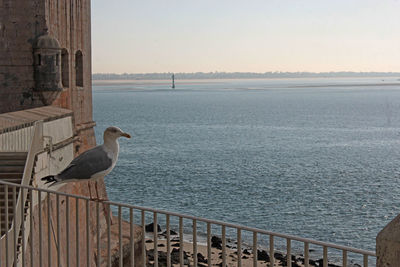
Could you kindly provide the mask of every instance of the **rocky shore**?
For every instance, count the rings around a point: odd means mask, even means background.
[[[162,232],[160,225],[157,226],[158,234],[157,250],[158,252],[158,263],[160,267],[167,266],[167,248],[166,231]],[[216,236],[212,236],[211,241],[211,260],[212,266],[218,266],[222,267],[222,241],[220,237]],[[170,254],[172,266],[179,266],[180,239],[176,232],[171,230],[170,234],[171,246]],[[226,249],[226,263],[228,267],[237,267],[238,255],[236,247],[237,242],[233,240],[227,240]],[[242,243],[241,260],[242,267],[252,267],[254,258],[252,248]],[[192,242],[184,240],[183,244],[184,265],[193,266],[193,246]],[[208,267],[207,250],[207,244],[198,244],[197,251],[198,267]],[[257,266],[266,267],[272,267],[270,264],[271,257],[266,249],[258,248],[257,253]],[[153,266],[154,262],[154,242],[152,235],[146,238],[146,246],[148,266]],[[282,267],[287,266],[287,255],[275,250],[274,257],[274,267]],[[291,267],[304,267],[305,263],[304,256],[300,254],[298,255],[291,255]],[[309,259],[309,267],[323,267],[323,259]],[[146,233],[152,233],[154,229],[154,225],[149,223],[146,227]],[[339,265],[329,262],[328,267],[339,267]],[[357,264],[348,265],[350,266],[355,267],[362,266]]]

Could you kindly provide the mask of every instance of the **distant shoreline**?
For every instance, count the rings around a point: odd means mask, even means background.
[[[170,80],[173,73],[176,79],[185,80],[217,79],[255,79],[296,78],[367,78],[390,77],[396,77],[400,80],[400,72],[322,72],[318,73],[308,72],[267,72],[263,73],[243,72],[207,72],[185,73],[175,73],[170,72],[166,73],[126,73],[122,74],[108,73],[96,73],[92,74],[92,79],[95,80]]]

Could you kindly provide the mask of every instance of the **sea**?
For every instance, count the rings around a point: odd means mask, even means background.
[[[171,211],[344,245],[375,251],[375,239],[379,231],[400,213],[400,77],[366,78],[257,79],[207,80],[176,80],[176,89],[171,89],[171,81],[93,81],[93,115],[97,125],[95,129],[97,142],[102,144],[102,133],[108,126],[115,125],[132,135],[132,139],[120,138],[120,155],[116,167],[105,179],[109,198],[114,201]]]

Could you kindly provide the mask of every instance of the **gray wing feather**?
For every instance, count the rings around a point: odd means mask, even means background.
[[[86,151],[74,159],[62,172],[57,175],[57,178],[61,180],[76,179],[89,179],[93,175],[97,173],[105,170],[109,168],[112,164],[112,160],[108,157],[107,153],[103,149],[101,145]]]

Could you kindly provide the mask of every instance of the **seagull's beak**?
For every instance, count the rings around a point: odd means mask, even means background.
[[[130,137],[132,136],[127,133],[124,132],[120,135],[125,137],[128,138],[132,138]]]

